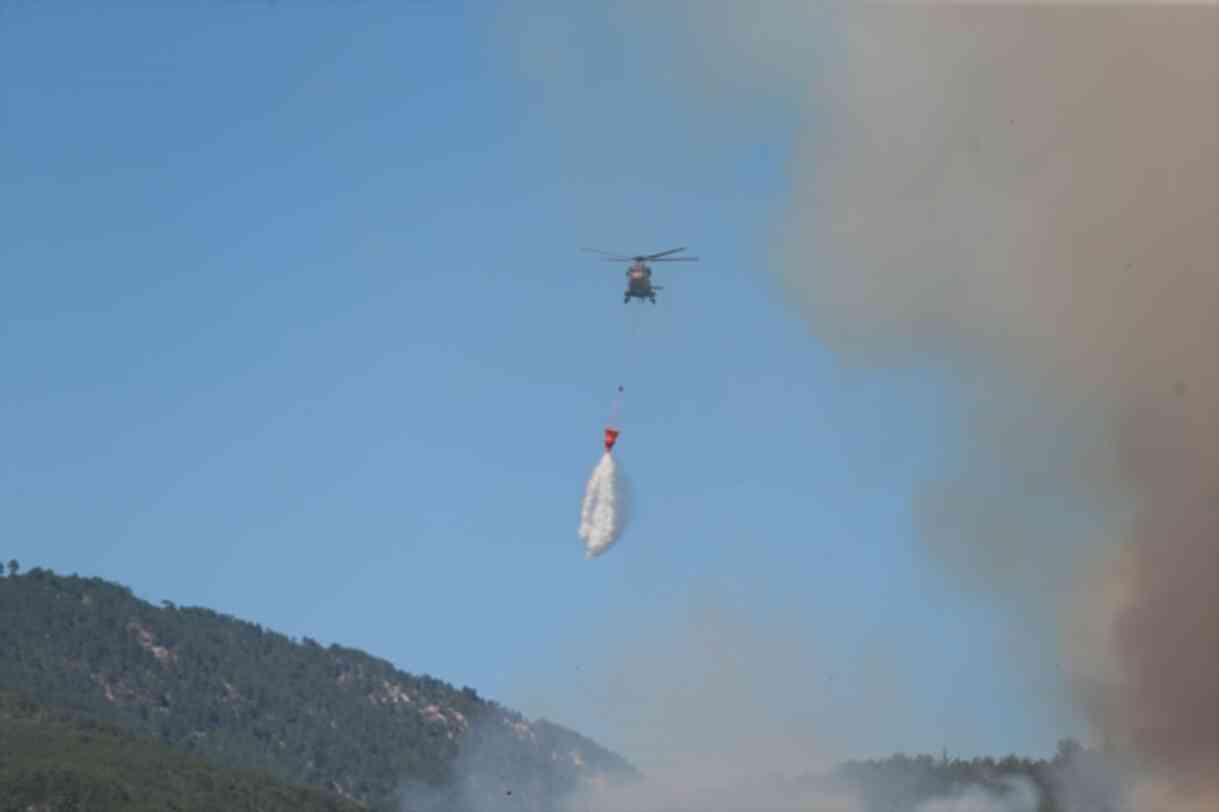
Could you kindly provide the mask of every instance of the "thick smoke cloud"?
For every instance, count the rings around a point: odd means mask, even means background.
[[[693,104],[737,129],[761,100],[787,106],[802,128],[790,172],[791,197],[774,227],[771,267],[817,337],[854,364],[932,361],[938,375],[948,366],[966,449],[916,496],[916,515],[925,550],[957,587],[1004,608],[1010,623],[1036,639],[1027,670],[1066,673],[1061,696],[1093,725],[1095,741],[1141,779],[1128,798],[1130,809],[1196,810],[1219,808],[1219,589],[1219,69],[1219,8],[1214,4],[997,3],[868,5],[779,0],[758,4],[675,2],[634,3],[606,12],[627,43],[662,45]],[[688,33],[686,42],[650,36],[658,30]]]
[[[1131,756],[1140,770],[1178,792],[1181,807],[1213,792],[1219,747],[1219,349],[1219,11],[1214,7],[905,5],[810,13],[805,4],[779,4],[700,20],[705,53],[727,54],[719,75],[731,77],[754,61],[753,79],[788,95],[810,122],[799,148],[788,215],[777,228],[774,266],[820,338],[855,361],[948,358],[959,376],[971,446],[952,475],[928,485],[917,506],[926,547],[961,583],[1008,606],[1013,624],[1046,623],[1045,654],[1062,643],[1076,698],[1104,743]]]

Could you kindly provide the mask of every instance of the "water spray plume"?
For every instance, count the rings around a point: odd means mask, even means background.
[[[599,556],[615,543],[623,528],[625,520],[623,485],[617,465],[611,453],[607,450],[593,471],[588,481],[582,505],[579,534],[585,545],[586,557],[591,558]]]

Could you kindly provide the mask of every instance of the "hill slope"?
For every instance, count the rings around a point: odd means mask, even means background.
[[[404,784],[449,785],[459,776],[475,793],[494,792],[509,782],[527,808],[548,809],[583,782],[612,782],[636,775],[629,763],[584,737],[545,721],[531,722],[465,688],[460,690],[433,678],[405,673],[359,650],[295,641],[259,626],[201,608],[156,607],[135,597],[128,588],[96,578],[63,577],[39,568],[0,581],[0,689],[21,690],[39,702],[66,707],[135,732],[150,735],[179,750],[200,754],[221,765],[262,769],[288,782],[318,786],[369,804],[394,799]]]
[[[221,809],[231,812],[359,812],[361,806],[317,789],[288,785],[260,772],[215,767],[198,757],[177,752],[151,738],[135,736],[115,726],[86,719],[72,713],[43,706],[10,692],[0,692],[0,812],[36,809],[149,812],[175,808],[187,812],[210,812]]]

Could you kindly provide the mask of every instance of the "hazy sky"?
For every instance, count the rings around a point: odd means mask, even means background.
[[[848,370],[813,339],[764,267],[770,223],[786,195],[794,117],[762,94],[735,97],[728,116],[712,93],[690,97],[659,36],[634,40],[613,26],[491,15],[484,3],[197,3],[176,11],[11,1],[0,12],[0,449],[0,558],[118,581],[148,600],[210,607],[290,634],[361,647],[407,671],[431,673],[533,715],[544,714],[636,757],[648,724],[622,712],[699,683],[737,651],[744,706],[781,706],[792,727],[832,728],[834,756],[923,751],[1044,753],[1081,727],[1039,689],[1060,678],[1054,658],[1038,659],[987,607],[916,555],[910,497],[959,450],[957,384],[941,366]],[[617,548],[589,562],[576,535],[580,494],[600,451],[600,432],[617,385],[627,386],[618,456],[634,488],[632,522]],[[664,290],[657,305],[621,304],[622,269],[580,253],[588,245],[633,253],[689,244],[702,263],[657,267]],[[726,614],[735,636],[685,655],[665,642]]]

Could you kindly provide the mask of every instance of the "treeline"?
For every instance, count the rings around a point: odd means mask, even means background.
[[[553,724],[533,723],[466,688],[460,689],[431,677],[406,673],[361,651],[304,639],[299,642],[260,626],[202,608],[157,607],[135,597],[128,588],[96,578],[64,577],[40,568],[21,575],[14,565],[0,583],[0,689],[19,690],[41,703],[62,707],[158,740],[181,752],[199,754],[220,765],[259,769],[287,782],[317,786],[368,804],[391,803],[404,783],[440,785],[452,783],[458,752],[472,742],[500,763],[484,764],[486,770],[519,776],[525,787],[536,787],[537,797],[521,799],[542,810],[589,777],[629,777],[634,771],[624,760],[584,738]]]
[[[1056,755],[1051,760],[1022,758],[1012,755],[997,760],[990,757],[965,760],[923,755],[912,757],[899,754],[886,759],[847,762],[836,771],[834,778],[851,789],[863,802],[868,812],[913,812],[918,806],[931,800],[982,795],[993,798],[1011,800],[1036,796],[1036,812],[1072,812],[1083,809],[1093,812],[1119,812],[1121,788],[1117,775],[1109,769],[1101,753],[1083,747],[1073,739],[1059,741]]]

